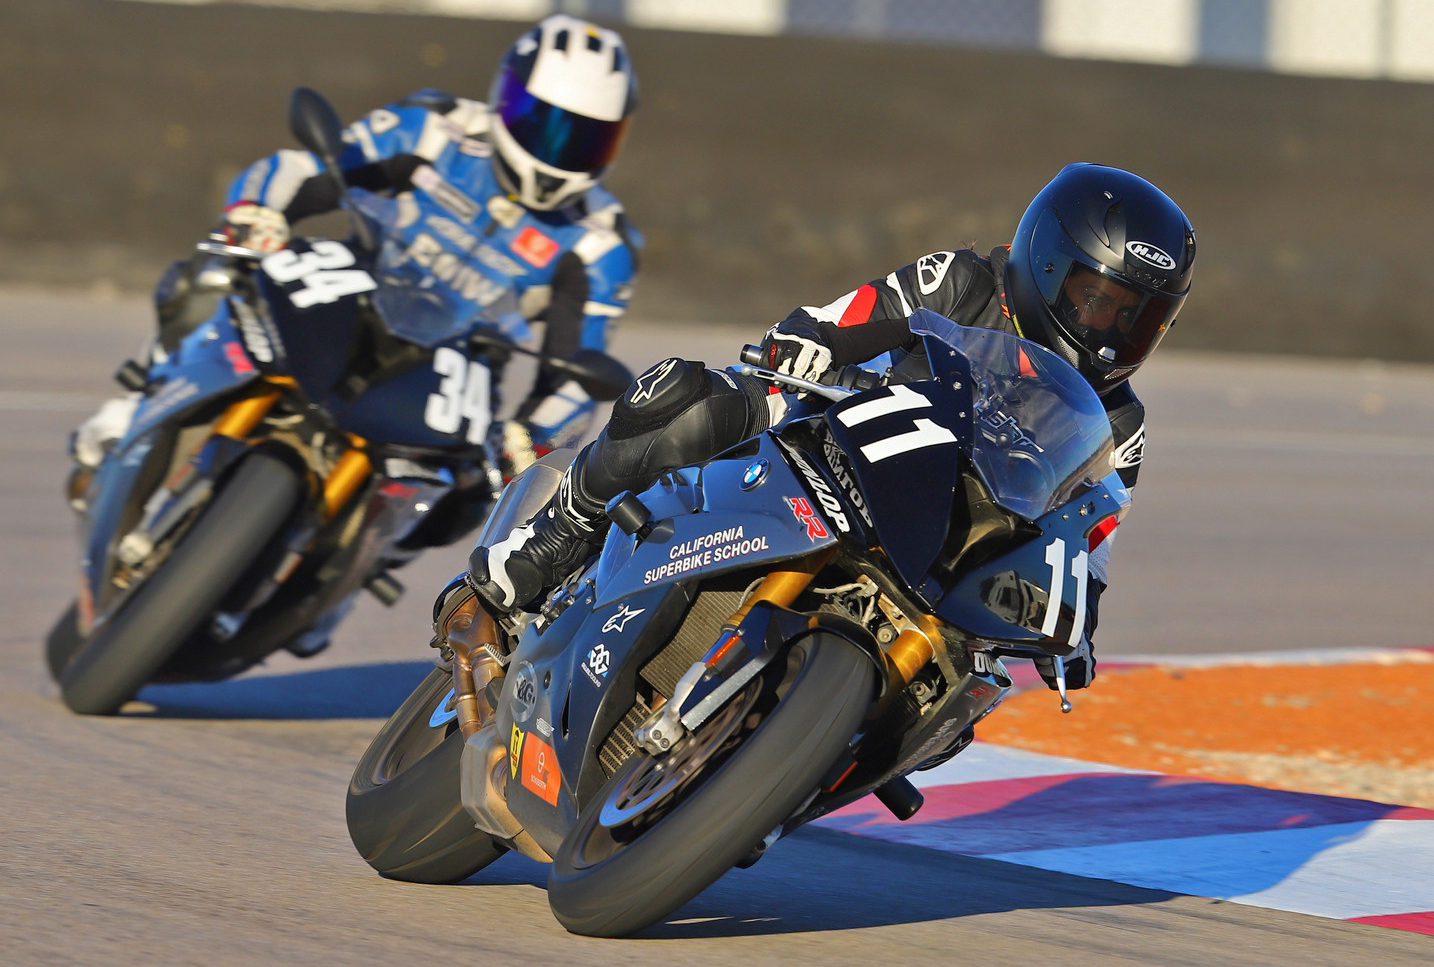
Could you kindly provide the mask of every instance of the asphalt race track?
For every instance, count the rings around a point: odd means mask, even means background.
[[[541,866],[509,856],[460,887],[422,887],[381,880],[353,852],[343,822],[343,789],[367,739],[427,667],[427,608],[435,590],[462,565],[467,546],[432,552],[400,575],[411,591],[393,610],[365,599],[327,652],[305,663],[287,657],[229,683],[148,689],[120,718],[84,719],[64,711],[42,665],[41,638],[72,592],[76,565],[73,524],[59,494],[65,433],[111,391],[108,375],[149,326],[143,302],[13,292],[0,294],[0,418],[0,524],[4,635],[0,655],[0,808],[8,827],[0,857],[0,944],[7,964],[366,964],[472,962],[491,964],[871,964],[909,958],[947,963],[1427,965],[1434,939],[1410,932],[1136,886],[1007,861],[1046,834],[1060,847],[1060,824],[1011,824],[1009,847],[971,856],[823,828],[799,832],[749,871],[734,872],[638,941],[597,942],[566,936],[547,910]],[[1146,368],[1139,385],[1152,417],[1148,464],[1115,556],[1099,641],[1104,655],[1174,655],[1430,644],[1425,614],[1434,567],[1434,516],[1427,512],[1428,479],[1434,471],[1434,371],[1421,367],[1182,354],[1176,346]],[[646,317],[627,322],[617,348],[635,368],[653,360],[651,346],[724,363],[753,332],[685,332]],[[1129,822],[1114,808],[1082,817],[1096,828]]]

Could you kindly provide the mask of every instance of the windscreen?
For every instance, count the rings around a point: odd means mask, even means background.
[[[911,331],[925,338],[929,363],[936,379],[962,379],[968,367],[973,386],[973,414],[976,431],[971,455],[974,465],[999,505],[1032,521],[1069,500],[1079,486],[1099,480],[1110,472],[1113,448],[1109,419],[1095,391],[1070,365],[1043,347],[1009,333],[962,326],[930,310],[920,309],[911,317]]]
[[[456,232],[457,242],[447,238],[442,248],[425,248],[414,244],[420,235],[425,203],[414,194],[401,199],[390,198],[357,189],[350,189],[356,208],[374,223],[379,232],[380,246],[373,269],[378,286],[372,297],[374,306],[392,333],[429,348],[469,333],[485,324],[521,344],[532,336],[525,318],[520,314],[512,285],[492,279],[483,270],[475,252],[468,251]],[[469,248],[482,244],[475,237],[469,236]]]

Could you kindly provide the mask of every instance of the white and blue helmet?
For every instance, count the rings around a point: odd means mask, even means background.
[[[637,99],[637,85],[625,45],[618,33],[560,13],[546,18],[519,38],[506,55],[495,78],[489,98],[494,167],[502,187],[528,209],[551,210],[569,205],[598,182],[617,156]]]

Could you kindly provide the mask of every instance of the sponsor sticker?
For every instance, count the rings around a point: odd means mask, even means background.
[[[523,229],[514,240],[511,247],[514,253],[536,267],[542,268],[549,264],[559,249],[558,243],[533,227],[529,226]]]
[[[509,752],[511,773],[513,777],[517,776],[523,748],[525,735],[515,723],[512,728]]]
[[[1146,437],[1145,425],[1142,423],[1138,430],[1115,450],[1113,456],[1113,464],[1117,469],[1133,467],[1142,463]]]
[[[759,459],[748,466],[744,472],[741,486],[741,490],[750,490],[762,483],[768,475],[769,463],[764,459]]]
[[[851,531],[851,525],[839,501],[825,480],[798,451],[789,450],[792,459],[816,495],[821,508],[840,531],[846,533]],[[816,538],[809,530],[808,537]]]
[[[709,533],[674,545],[669,552],[670,561],[658,567],[647,569],[644,573],[644,584],[650,584],[681,573],[731,560],[770,549],[767,535],[746,536],[743,524],[735,527]]]
[[[603,642],[599,642],[590,649],[581,667],[583,672],[594,685],[600,687],[611,666],[611,654]]]
[[[523,661],[514,672],[514,679],[512,709],[515,721],[526,721],[532,714],[536,705],[537,695],[536,672],[531,662]]]
[[[842,488],[847,501],[857,512],[868,527],[873,526],[873,521],[863,495],[852,474],[844,452],[837,445],[832,437],[828,434],[823,444],[823,452],[836,483]]]
[[[804,526],[807,536],[813,541],[830,536],[830,533],[808,499],[804,497],[794,498],[785,498],[799,524]]]
[[[199,394],[199,386],[183,376],[165,383],[156,393],[147,400],[145,417],[152,420],[157,414],[164,412]]]
[[[247,376],[256,372],[256,368],[243,348],[236,342],[230,341],[225,343],[222,350],[233,371],[236,376]]]
[[[529,734],[523,741],[521,755],[521,784],[550,805],[557,805],[561,775],[553,748],[539,736]]]
[[[256,313],[244,302],[235,299],[233,315],[244,343],[250,354],[261,363],[273,363],[275,359],[273,342]]]
[[[449,212],[466,221],[470,221],[481,211],[478,203],[463,192],[448,182],[434,169],[428,165],[421,165],[413,172],[412,179],[415,186],[423,190]]]

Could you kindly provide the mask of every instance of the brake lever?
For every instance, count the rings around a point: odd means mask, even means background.
[[[745,363],[741,363],[731,367],[736,373],[760,379],[779,386],[789,387],[801,392],[810,393],[834,401],[841,401],[859,390],[827,385],[777,372]]]
[[[211,234],[208,238],[197,242],[195,246],[196,251],[205,254],[257,262],[262,260],[268,253],[245,247],[228,244],[223,235]]]

